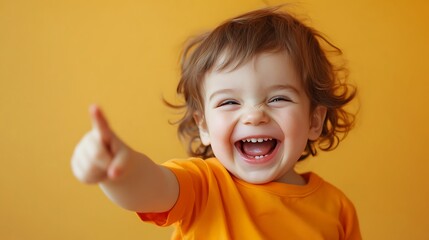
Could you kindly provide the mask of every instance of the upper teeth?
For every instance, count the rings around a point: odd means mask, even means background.
[[[268,141],[270,140],[271,142],[272,138],[250,138],[248,139],[243,139],[242,142],[250,142],[254,143],[259,142]]]

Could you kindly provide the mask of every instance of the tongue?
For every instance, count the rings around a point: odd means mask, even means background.
[[[258,142],[254,143],[250,142],[243,142],[242,145],[242,150],[244,154],[251,156],[263,156],[268,154],[271,152],[275,145],[275,141],[266,141],[262,142]]]

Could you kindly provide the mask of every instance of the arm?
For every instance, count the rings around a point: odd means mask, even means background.
[[[120,140],[109,126],[107,121],[102,112],[97,106],[90,106],[90,114],[93,128],[90,132],[86,134],[76,147],[72,159],[72,170],[77,179],[82,182],[88,184],[99,184],[104,193],[116,204],[128,210],[139,212],[162,212],[167,211],[172,208],[178,198],[179,190],[179,185],[173,173],[166,168],[155,163],[146,156],[133,150]]]
[[[340,216],[340,220],[342,224],[345,234],[345,238],[343,239],[350,240],[362,240],[357,213],[355,208],[352,202],[345,196],[344,197],[342,201],[342,211]]]

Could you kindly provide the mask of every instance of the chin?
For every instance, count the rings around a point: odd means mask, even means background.
[[[240,177],[242,176],[236,176],[239,178],[244,181],[248,183],[255,184],[265,184],[271,182],[275,180],[276,179],[268,177],[252,176],[246,176]]]

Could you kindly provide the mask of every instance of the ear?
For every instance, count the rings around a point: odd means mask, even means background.
[[[194,120],[196,123],[199,129],[199,135],[202,143],[206,146],[210,145],[210,136],[208,131],[206,122],[203,115],[199,112],[195,112],[193,116]]]
[[[318,139],[322,132],[325,119],[327,111],[327,108],[323,106],[317,106],[313,111],[312,113],[310,126],[309,133],[309,139],[314,141]]]

